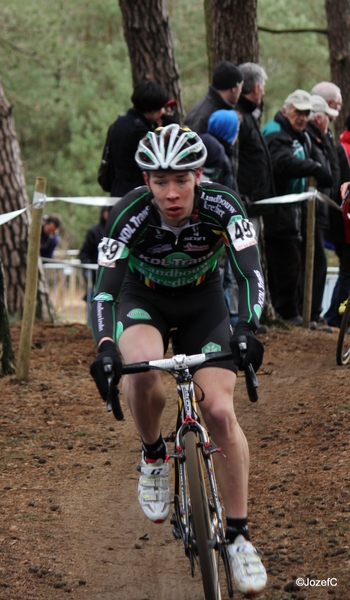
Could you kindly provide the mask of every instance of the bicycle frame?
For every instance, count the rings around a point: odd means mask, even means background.
[[[192,575],[194,575],[195,564],[203,560],[197,556],[204,552],[197,542],[193,524],[196,520],[192,512],[198,509],[191,504],[191,484],[188,473],[188,457],[186,453],[186,437],[191,431],[195,436],[195,446],[198,457],[199,479],[202,483],[202,488],[208,486],[209,498],[203,488],[201,494],[205,499],[202,505],[210,523],[208,533],[204,540],[209,558],[209,564],[215,562],[214,575],[217,591],[207,592],[203,583],[206,598],[221,600],[221,595],[218,580],[217,562],[219,558],[223,560],[229,596],[233,598],[233,589],[229,562],[226,550],[227,546],[222,515],[222,510],[216,484],[212,454],[221,450],[212,446],[207,430],[202,426],[197,410],[193,376],[189,369],[205,362],[224,360],[231,357],[230,353],[217,352],[190,356],[178,355],[168,358],[141,363],[136,363],[123,366],[123,373],[133,373],[156,369],[166,371],[172,374],[176,380],[178,396],[178,412],[175,432],[164,440],[174,443],[174,452],[167,456],[175,460],[174,513],[171,521],[174,537],[183,541],[185,553],[190,561]],[[201,564],[202,572],[202,579],[206,577]],[[214,551],[218,554],[217,559],[212,556]]]

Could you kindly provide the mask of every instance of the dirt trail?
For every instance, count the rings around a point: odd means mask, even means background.
[[[11,377],[0,380],[0,600],[59,600],[69,597],[80,600],[203,600],[198,574],[193,580],[180,542],[173,540],[170,522],[155,526],[145,518],[138,505],[136,464],[139,459],[139,441],[130,415],[124,404],[126,419],[121,423],[116,422],[99,401],[87,368],[96,353],[89,330],[81,325],[55,327],[35,325],[29,382],[20,383]],[[272,330],[260,337],[266,348],[263,372],[259,376],[259,402],[253,405],[247,398],[242,377],[238,378],[235,403],[239,420],[247,436],[251,453],[249,512],[252,540],[261,549],[269,577],[267,590],[258,596],[259,600],[348,600],[350,514],[349,434],[350,430],[350,368],[335,366],[336,335],[294,329],[290,331]],[[163,432],[173,429],[175,409],[172,379],[165,379],[169,397],[164,417]],[[337,579],[336,585],[295,587],[295,577],[317,580]],[[15,349],[18,343],[19,326],[14,324],[12,331]]]

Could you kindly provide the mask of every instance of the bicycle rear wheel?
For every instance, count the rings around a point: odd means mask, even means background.
[[[211,524],[211,518],[208,500],[199,453],[200,451],[197,447],[197,441],[196,434],[192,431],[188,431],[184,437],[185,450],[191,505],[191,512],[193,523],[196,545],[201,571],[205,600],[221,600],[217,559],[219,558],[219,554],[214,548],[215,544]]]
[[[336,360],[338,365],[343,365],[347,364],[350,360],[350,329],[349,331],[350,323],[350,295],[346,305],[345,311],[342,318],[340,329],[338,336],[337,348],[336,353]]]

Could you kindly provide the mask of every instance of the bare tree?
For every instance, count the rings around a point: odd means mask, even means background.
[[[344,120],[350,113],[350,79],[349,75],[350,71],[350,0],[339,0],[335,3],[334,0],[326,0],[325,4],[328,26],[328,41],[330,58],[331,80],[341,88],[343,99],[343,107],[341,115],[335,122],[335,131],[337,138],[344,127]]]
[[[182,120],[184,113],[178,70],[176,63],[168,15],[166,9],[165,0],[119,0],[119,2],[123,17],[124,36],[127,44],[131,63],[133,81],[134,85],[141,80],[148,79],[161,84],[178,103],[178,117]]]
[[[258,34],[257,17],[257,0],[204,0],[206,20],[207,39],[209,66],[209,72],[210,78],[214,65],[223,60],[229,60],[235,64],[239,64],[245,62],[259,62],[259,56]]]
[[[20,157],[20,150],[15,130],[14,120],[11,107],[6,98],[3,89],[0,83],[0,213],[7,213],[24,208],[29,205],[22,165]],[[0,227],[0,247],[5,277],[5,286],[7,293],[7,306],[9,314],[21,316],[23,308],[26,274],[26,266],[27,244],[30,219],[30,214],[29,210]],[[36,314],[38,318],[45,320],[53,320],[51,307],[45,287],[45,280],[41,266],[39,272],[38,300]]]

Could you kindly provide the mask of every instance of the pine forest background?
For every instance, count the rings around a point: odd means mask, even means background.
[[[47,178],[47,196],[88,196],[104,194],[96,181],[96,174],[108,125],[131,106],[132,81],[130,61],[123,31],[121,12],[117,0],[30,0],[13,0],[0,8],[0,80],[14,116],[29,197],[32,197],[36,176]],[[287,95],[296,88],[311,89],[315,83],[330,77],[327,36],[321,33],[270,34],[261,29],[308,29],[327,30],[324,0],[258,0],[259,51],[261,64],[268,74],[262,123],[273,117]],[[203,0],[166,0],[185,111],[206,93],[208,85],[208,65]],[[63,249],[79,247],[89,226],[98,219],[99,209],[56,202],[46,210],[61,214],[63,222],[59,244]]]

